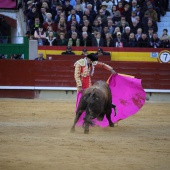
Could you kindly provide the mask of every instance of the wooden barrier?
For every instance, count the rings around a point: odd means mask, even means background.
[[[55,87],[74,87],[76,86],[74,78],[74,64],[77,59],[77,56],[64,60],[48,60],[40,61],[28,60],[30,61],[22,60],[0,60],[0,86],[33,86],[38,87],[36,86]],[[109,60],[103,61],[111,66],[119,73],[132,75],[138,78],[142,79],[143,88],[148,89],[170,89],[170,69],[169,64],[156,63],[144,62],[114,62]],[[98,80],[102,80],[106,81],[110,75],[110,72],[106,70],[100,68],[96,68],[95,73],[92,79],[94,82]],[[1,88],[0,93],[0,97],[4,97],[6,92],[7,95],[7,90],[2,90]],[[30,98],[33,98],[35,94],[31,89],[29,94],[25,90],[27,95],[30,95]],[[17,91],[17,92],[23,95],[24,97],[23,90]],[[8,95],[9,97],[9,90]]]

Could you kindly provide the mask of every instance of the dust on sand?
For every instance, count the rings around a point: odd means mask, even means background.
[[[89,170],[93,169],[102,170],[153,170],[168,170],[170,166],[170,120],[169,103],[153,103],[147,102],[141,110],[135,115],[119,122],[117,127],[112,128],[90,127],[90,134],[84,134],[82,127],[76,127],[76,133],[70,133],[70,129],[73,123],[75,106],[75,101],[40,100],[6,99],[0,99],[0,169],[5,170],[28,170],[33,169],[58,170]]]

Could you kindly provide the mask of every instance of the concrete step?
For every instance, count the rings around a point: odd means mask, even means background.
[[[167,29],[169,34],[170,34],[170,12],[166,12],[166,15],[161,17],[161,22],[159,22],[157,23],[158,27],[158,37],[160,37],[162,35],[163,31],[163,29]]]
[[[158,23],[158,26],[166,27],[170,27],[170,22],[169,21],[166,21]]]

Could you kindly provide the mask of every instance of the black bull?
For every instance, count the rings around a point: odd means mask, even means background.
[[[103,81],[98,81],[94,83],[94,85],[89,88],[85,89],[80,100],[79,105],[76,112],[76,116],[74,122],[74,123],[71,129],[71,133],[75,131],[75,126],[79,119],[81,115],[85,110],[86,112],[86,114],[84,118],[84,133],[88,133],[89,131],[89,125],[93,125],[92,119],[96,118],[101,121],[103,120],[105,114],[109,122],[109,126],[113,128],[114,124],[111,120],[111,116],[112,108],[114,108],[116,115],[116,106],[112,104],[112,98],[111,91],[107,83]]]

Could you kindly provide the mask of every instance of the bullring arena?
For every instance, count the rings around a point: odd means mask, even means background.
[[[159,170],[161,169],[166,170],[170,168],[170,126],[169,103],[147,101],[141,110],[137,114],[130,117],[125,120],[121,121],[113,128],[109,127],[105,128],[97,127],[90,127],[90,134],[83,134],[83,127],[76,127],[76,133],[70,133],[70,129],[72,125],[75,114],[75,100],[58,100],[36,99],[0,99],[0,168],[6,170],[48,169],[50,170],[54,169],[69,170],[87,169],[112,170],[112,169],[129,170],[135,169],[136,170],[150,169]]]
[[[102,47],[102,51],[110,53],[110,56],[99,56],[99,60],[113,67],[117,73],[130,75],[134,77],[142,80],[142,86],[147,93],[145,104],[137,113],[115,124],[115,127],[110,127],[102,128],[98,126],[90,127],[90,133],[85,135],[82,126],[77,126],[75,133],[71,133],[70,130],[75,116],[76,94],[76,84],[74,78],[74,63],[79,59],[83,57],[84,46],[73,46],[71,48],[75,55],[61,55],[67,48],[67,42],[64,46],[56,45],[49,46],[40,39],[39,44],[33,35],[30,30],[29,21],[25,12],[28,8],[30,4],[35,5],[32,1],[12,0],[6,0],[0,3],[0,92],[0,170],[170,170],[170,113],[169,109],[170,97],[170,66],[170,55],[169,46],[162,40],[164,45],[156,44],[148,43],[141,44],[143,48],[137,47],[139,43],[128,44],[128,47],[116,40],[114,47]],[[164,13],[160,15],[162,21],[158,23],[159,30],[158,35],[163,37],[164,31],[168,33],[170,27],[169,22],[170,12],[166,13],[168,2],[166,0],[166,6],[163,2],[159,7],[164,9]],[[98,80],[107,81],[111,73],[99,69],[95,74],[93,78],[93,83]],[[98,47],[85,45],[88,53],[95,53],[99,51]],[[41,61],[37,57],[39,52],[43,55],[45,60]],[[148,28],[148,24],[141,24]],[[119,36],[117,31],[114,35]],[[143,0],[138,2],[143,4]],[[144,20],[139,17],[140,21]],[[1,24],[5,21],[6,24]],[[21,2],[27,2],[27,4]]]
[[[76,127],[75,133],[69,133],[75,116],[76,96],[74,74],[74,63],[80,56],[54,56],[54,54],[49,54],[53,60],[38,61],[28,60],[0,60],[0,151],[0,169],[7,170],[28,170],[32,169],[59,170],[89,170],[93,169],[104,170],[102,169],[111,170],[115,169],[120,170],[167,170],[170,166],[170,133],[169,96],[170,83],[169,70],[169,63],[160,63],[154,58],[149,58],[149,62],[142,61],[138,62],[134,61],[113,61],[109,58],[100,56],[100,60],[110,65],[119,73],[132,75],[142,79],[143,88],[147,90],[147,100],[141,110],[136,114],[118,122],[114,128],[109,127],[103,128],[98,126],[90,127],[90,134],[84,134],[82,127]],[[100,79],[106,81],[110,74],[107,70],[97,69],[93,78],[93,82]],[[145,58],[140,58],[144,60],[151,55],[147,51],[143,54]],[[119,57],[115,51],[114,55]],[[127,56],[132,55],[127,52]]]

